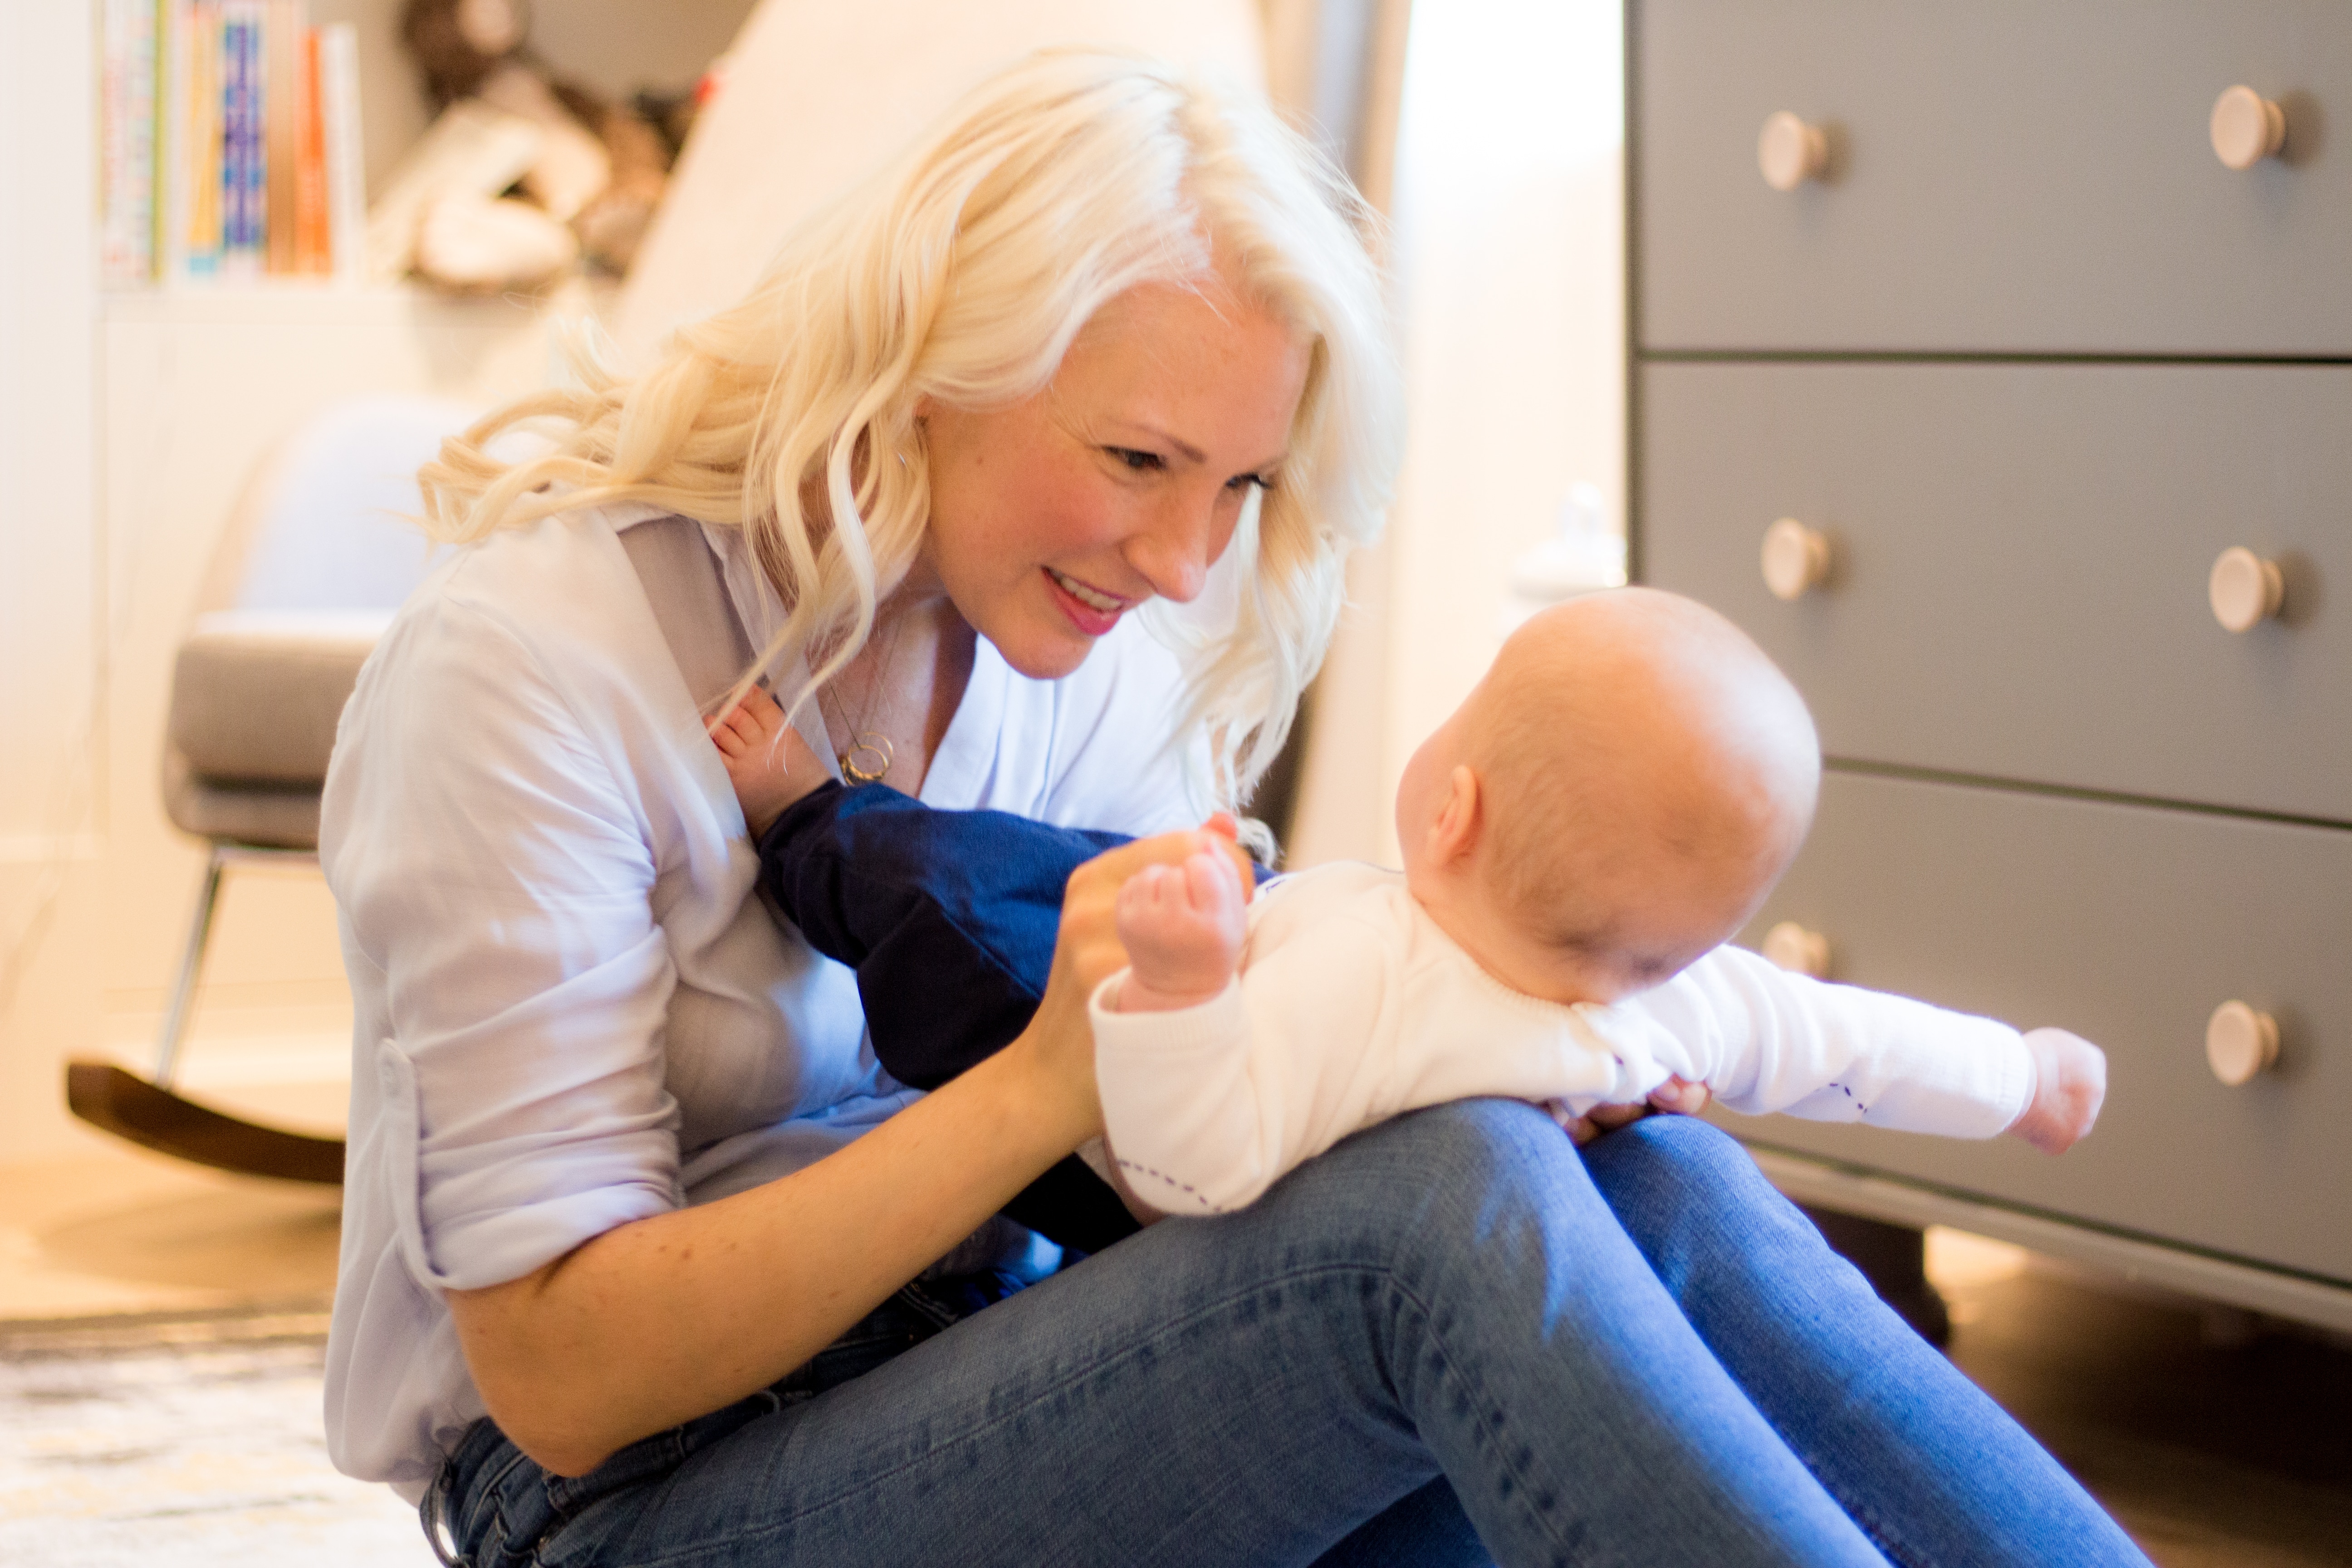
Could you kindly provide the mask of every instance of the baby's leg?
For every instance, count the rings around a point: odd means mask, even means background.
[[[788,808],[761,842],[761,887],[816,951],[854,968],[877,1058],[903,1084],[932,1089],[1003,1047],[1027,1026],[1049,977],[1066,885],[1076,866],[1128,840],[1122,835],[1056,827],[996,811],[936,811],[881,784],[849,788],[829,784]]]
[[[1032,1018],[1049,975],[1065,885],[1076,866],[1126,840],[1121,835],[1056,828],[996,812],[937,812],[880,784],[847,788],[829,783],[786,809],[761,841],[762,889],[816,951],[855,969],[876,1056],[899,1081],[925,1089],[946,1081],[1011,1042]],[[1064,1246],[1093,1253],[1136,1231],[1136,1223],[1113,1190],[1075,1155],[1057,1163],[1005,1206],[1005,1215]]]

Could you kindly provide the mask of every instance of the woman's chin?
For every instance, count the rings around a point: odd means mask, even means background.
[[[1025,678],[1040,681],[1059,679],[1075,672],[1084,662],[1095,646],[1094,639],[1089,639],[1082,646],[1065,644],[1045,645],[1041,640],[1015,648],[1008,648],[1000,645],[998,650],[1009,667]]]
[[[1075,672],[1099,644],[1100,637],[1089,636],[1066,625],[1054,628],[1042,628],[1033,625],[1012,628],[1003,637],[989,635],[989,639],[1008,666],[1023,676],[1034,680],[1057,680]]]

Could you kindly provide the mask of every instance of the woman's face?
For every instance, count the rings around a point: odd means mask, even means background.
[[[1105,306],[1081,332],[1045,391],[1008,407],[972,412],[927,401],[920,410],[930,461],[930,519],[913,586],[943,590],[967,622],[1024,675],[1048,679],[1072,672],[1125,613],[1155,595],[1189,602],[1231,540],[1251,485],[1276,483],[1307,370],[1308,350],[1283,321],[1217,281],[1198,291],[1157,286],[1137,289]]]

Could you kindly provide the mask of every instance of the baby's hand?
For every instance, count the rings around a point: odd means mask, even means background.
[[[1135,874],[1121,886],[1116,908],[1117,930],[1132,968],[1117,1002],[1121,1011],[1162,1011],[1197,1005],[1216,996],[1232,978],[1245,934],[1245,892],[1230,854],[1202,849],[1179,866],[1153,865]]]
[[[1582,1116],[1564,1124],[1573,1142],[1581,1147],[1598,1137],[1654,1113],[1695,1115],[1705,1110],[1712,1096],[1707,1083],[1673,1077],[1652,1091],[1645,1103],[1627,1105],[1596,1104]]]
[[[2027,1032],[2022,1038],[2038,1068],[2034,1100],[2007,1131],[2051,1154],[2061,1153],[2091,1131],[2103,1102],[2105,1088],[2105,1058],[2098,1047],[2061,1028],[2044,1027]]]
[[[769,693],[755,687],[734,710],[710,724],[709,730],[742,809],[755,844],[783,812],[827,780],[830,774],[796,730],[785,723],[783,710]]]

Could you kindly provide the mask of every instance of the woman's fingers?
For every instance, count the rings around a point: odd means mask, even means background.
[[[1251,861],[1233,839],[1218,830],[1213,817],[1207,827],[1181,830],[1135,840],[1116,847],[1081,865],[1070,879],[1070,889],[1106,882],[1114,896],[1118,886],[1149,865],[1181,866],[1193,856],[1208,849],[1221,854],[1232,867],[1244,893],[1255,889],[1255,881]]]
[[[1711,1099],[1711,1092],[1705,1081],[1692,1081],[1672,1077],[1650,1094],[1648,1104],[1655,1110],[1675,1114],[1696,1114],[1704,1110]]]
[[[1115,928],[1118,894],[1131,878],[1151,867],[1180,868],[1188,858],[1206,848],[1232,849],[1229,844],[1200,830],[1184,830],[1131,841],[1079,866],[1066,883],[1055,963],[1057,977],[1066,963],[1070,969],[1069,982],[1088,991],[1126,964],[1126,952]]]

